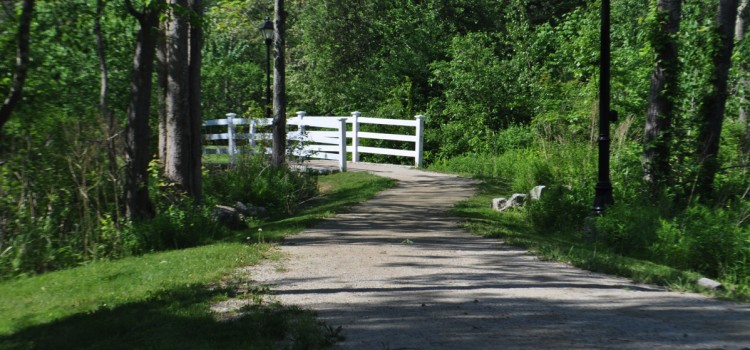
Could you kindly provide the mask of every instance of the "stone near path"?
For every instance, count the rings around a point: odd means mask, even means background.
[[[750,305],[719,301],[700,295],[669,292],[659,287],[637,284],[626,280],[580,270],[563,264],[540,261],[522,250],[505,246],[500,241],[470,236],[447,212],[456,202],[469,197],[475,184],[468,179],[394,166],[349,163],[349,171],[367,171],[399,180],[397,187],[381,193],[373,199],[286,240],[279,248],[288,258],[281,262],[272,262],[245,268],[254,284],[269,286],[274,294],[271,298],[285,305],[295,305],[316,310],[321,320],[334,327],[342,326],[346,340],[337,346],[349,349],[750,349]]]

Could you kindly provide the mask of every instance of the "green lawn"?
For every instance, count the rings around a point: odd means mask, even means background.
[[[260,222],[225,242],[189,249],[155,253],[108,262],[97,262],[75,268],[0,283],[0,349],[236,349],[323,348],[330,346],[338,336],[337,331],[317,322],[312,312],[257,302],[263,298],[253,295],[261,292],[250,290],[245,314],[237,319],[222,320],[208,310],[210,304],[237,294],[236,288],[220,288],[220,280],[232,280],[232,271],[239,266],[257,263],[269,254],[271,245],[257,241],[278,241],[286,235],[296,233],[319,220],[369,198],[376,193],[393,185],[393,181],[362,173],[343,173],[320,177],[321,196],[310,202],[306,209],[296,215],[271,222]]]

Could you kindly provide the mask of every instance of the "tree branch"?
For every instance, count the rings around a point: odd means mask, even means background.
[[[131,0],[125,0],[125,5],[128,12],[128,13],[139,21],[143,21],[144,17],[144,13],[136,11],[132,4]]]

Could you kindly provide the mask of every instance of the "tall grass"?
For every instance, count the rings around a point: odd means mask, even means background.
[[[108,170],[106,158],[97,150],[97,143],[81,143],[82,134],[90,130],[80,127],[64,133],[59,141],[62,149],[51,149],[33,146],[19,149],[0,169],[0,280],[25,275],[31,275],[76,266],[90,261],[114,259],[150,252],[199,246],[231,236],[230,230],[216,221],[212,212],[215,204],[234,205],[238,202],[263,207],[274,217],[287,216],[297,211],[302,203],[317,195],[317,177],[313,174],[297,172],[285,167],[272,168],[263,156],[241,156],[237,164],[227,167],[213,167],[204,171],[204,201],[198,204],[178,191],[160,176],[160,168],[157,162],[151,164],[150,192],[157,209],[156,217],[145,222],[131,223],[123,220],[118,206],[119,182]],[[26,154],[38,148],[39,154]],[[59,173],[60,168],[68,170]]]
[[[531,147],[512,148],[500,154],[472,154],[436,162],[432,167],[437,170],[461,173],[479,178],[501,190],[495,197],[507,197],[514,193],[528,193],[533,186],[545,185],[541,200],[531,202],[519,213],[516,219],[528,224],[534,235],[560,238],[571,244],[591,245],[620,256],[641,259],[683,270],[692,271],[736,285],[740,289],[747,288],[750,277],[750,219],[750,202],[738,190],[729,196],[729,188],[743,188],[744,178],[727,174],[720,176],[719,191],[721,198],[709,204],[702,204],[691,198],[690,194],[674,188],[666,188],[654,194],[653,187],[643,181],[639,158],[640,147],[637,143],[625,141],[615,144],[613,149],[611,175],[614,188],[615,205],[608,208],[605,215],[598,217],[592,215],[592,206],[597,173],[596,150],[591,143],[566,140],[551,141],[538,139]]]

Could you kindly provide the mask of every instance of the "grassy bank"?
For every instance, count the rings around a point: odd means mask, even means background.
[[[664,285],[677,290],[697,291],[694,281],[703,276],[719,280],[728,290],[714,293],[719,297],[745,301],[750,300],[750,286],[745,259],[750,248],[747,224],[740,220],[746,212],[745,202],[735,201],[732,207],[710,207],[696,203],[680,206],[669,200],[652,200],[639,182],[640,177],[636,165],[614,162],[612,176],[617,202],[603,217],[592,217],[591,208],[596,171],[594,155],[586,145],[563,144],[543,149],[516,149],[497,155],[475,155],[455,158],[433,165],[435,170],[459,173],[483,180],[479,194],[455,207],[455,214],[465,218],[467,229],[477,235],[504,239],[508,244],[529,249],[544,259],[567,262],[585,269],[627,277],[636,281]],[[527,193],[534,185],[546,185],[541,201],[528,202],[524,209],[498,213],[489,208],[492,198],[509,196],[513,193]]]
[[[80,267],[29,277],[0,282],[0,345],[0,349],[134,349],[203,349],[226,348],[230,349],[325,348],[335,341],[337,332],[316,321],[312,312],[261,303],[263,291],[245,290],[249,303],[241,317],[222,321],[209,311],[209,305],[237,294],[237,288],[222,288],[220,281],[233,279],[232,271],[239,266],[254,264],[269,254],[270,244],[257,241],[276,241],[336,212],[369,198],[376,193],[392,185],[393,181],[362,173],[344,173],[319,177],[320,194],[296,214],[268,221],[258,221],[221,242],[194,248],[153,253],[106,262],[94,262]]]

